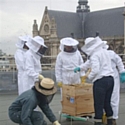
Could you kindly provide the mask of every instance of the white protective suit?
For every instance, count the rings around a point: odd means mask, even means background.
[[[112,95],[111,100],[111,104],[113,111],[113,119],[117,119],[118,118],[119,104],[120,90],[120,82],[119,73],[123,72],[124,70],[125,72],[124,67],[124,66],[121,59],[114,51],[110,50],[109,49],[109,54],[111,58],[113,71],[114,71],[114,86]]]
[[[118,119],[119,105],[120,91],[120,81],[119,74],[125,71],[123,62],[122,61],[120,57],[119,58],[119,54],[118,56],[114,51],[110,50],[108,50],[110,58],[111,58],[112,66],[112,68],[114,72],[114,86],[112,95],[111,100],[111,104],[113,111],[113,119]],[[108,49],[108,45],[105,45],[104,50],[105,49]],[[108,43],[106,42],[104,42],[104,44]]]
[[[111,60],[110,58],[107,50],[105,50],[102,48],[104,45],[103,41],[98,37],[94,38],[95,39],[91,38],[86,39],[86,45],[85,45],[80,49],[84,52],[89,56],[90,56],[90,63],[91,71],[89,75],[88,76],[89,79],[93,82],[97,80],[98,79],[102,78],[104,76],[113,76],[113,72],[111,64]]]
[[[28,42],[29,36],[22,36],[24,37],[19,37],[19,41],[16,43],[16,47],[18,48],[14,55],[16,65],[18,72],[18,93],[19,95],[23,92],[24,88],[24,84],[25,82],[23,78],[24,76],[24,70],[25,64],[24,63],[25,59],[25,55],[26,51],[27,50],[23,49],[25,42]]]
[[[44,39],[38,36],[37,36],[33,38],[32,38],[28,44],[29,48],[30,49],[26,52],[25,57],[26,58],[25,63],[25,79],[24,77],[25,81],[25,91],[31,89],[34,85],[36,81],[38,81],[39,74],[42,72],[41,64],[40,62],[41,56],[40,56],[36,54],[39,49],[41,46],[41,45],[46,47],[44,43]]]
[[[85,72],[83,71],[78,73],[74,73],[74,68],[77,67],[83,63],[83,60],[81,55],[79,51],[76,48],[76,51],[72,52],[65,52],[64,49],[64,45],[71,46],[72,46],[76,47],[78,43],[79,42],[74,39],[70,38],[63,38],[60,42],[60,48],[61,52],[58,54],[56,62],[55,69],[56,81],[58,82],[62,82],[64,84],[79,84],[81,82],[80,77],[85,75]]]

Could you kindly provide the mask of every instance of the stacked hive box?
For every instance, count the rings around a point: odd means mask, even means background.
[[[74,85],[63,85],[62,90],[62,113],[64,113],[74,116],[83,116],[94,112],[93,96],[93,92],[92,89],[93,85],[91,84],[84,83],[86,84]]]

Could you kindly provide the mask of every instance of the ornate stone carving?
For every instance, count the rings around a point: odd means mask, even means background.
[[[47,34],[49,31],[49,26],[50,25],[46,24],[44,26],[44,30]]]

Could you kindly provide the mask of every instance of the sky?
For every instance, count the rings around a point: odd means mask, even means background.
[[[46,6],[47,6],[49,10],[56,10],[63,11],[76,12],[76,8],[78,5],[78,0],[0,0],[0,48],[4,53],[13,55],[15,53],[16,49],[15,43],[18,41],[18,37],[24,35],[32,35],[32,30],[33,20],[36,19],[37,21],[38,26],[40,26],[40,25],[45,7]],[[90,11],[95,11],[113,8],[120,7],[124,6],[125,1],[123,0],[88,0],[88,4],[90,7]]]

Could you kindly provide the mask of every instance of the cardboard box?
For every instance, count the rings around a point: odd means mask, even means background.
[[[93,95],[93,85],[91,84],[84,83],[86,84],[74,85],[63,85],[62,88],[62,112],[73,116],[84,116],[84,114],[89,114],[94,112],[94,108]]]

